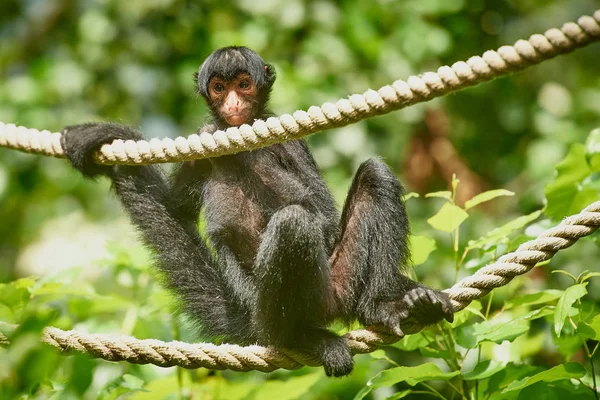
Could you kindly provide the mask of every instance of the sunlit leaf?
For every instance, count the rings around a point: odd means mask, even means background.
[[[137,392],[148,392],[144,388],[144,381],[132,375],[126,374],[119,377],[114,380],[101,391],[98,394],[98,400],[115,400],[126,394],[129,394]]]
[[[478,248],[483,248],[497,244],[500,240],[505,240],[508,235],[517,230],[521,229],[539,217],[542,212],[543,211],[539,210],[524,216],[521,216],[499,227],[492,230],[482,237],[476,240],[472,240],[468,242],[467,250],[470,250]]]
[[[459,374],[459,371],[447,372],[441,371],[439,367],[432,363],[426,363],[415,367],[407,367],[403,366],[384,370],[368,381],[366,387],[354,397],[354,400],[359,400],[363,398],[370,392],[375,389],[382,387],[388,387],[401,382],[405,382],[411,386],[414,386],[420,382],[432,380],[448,380]]]
[[[464,380],[469,380],[484,379],[489,377],[501,370],[505,367],[505,364],[492,360],[485,360],[487,361],[480,362],[471,370],[467,372],[461,372]]]
[[[586,157],[584,145],[577,143],[572,145],[568,154],[556,167],[556,176],[554,181],[545,187],[545,192],[547,203],[546,214],[556,219],[561,218],[571,213],[575,205],[580,205],[582,197],[586,199],[594,193],[587,193],[585,189],[580,186],[580,182],[591,173]]]
[[[515,321],[517,322],[503,324],[498,326],[492,326],[490,330],[486,332],[481,332],[478,336],[478,342],[489,341],[497,343],[500,343],[504,341],[512,341],[518,337],[528,332],[529,330],[529,324],[521,321]]]
[[[434,251],[437,248],[435,240],[431,237],[418,235],[411,235],[410,240],[410,246],[413,264],[416,266],[424,263],[428,258],[430,253]]]
[[[285,381],[268,381],[263,383],[258,390],[252,393],[255,399],[270,399],[291,400],[299,398],[310,390],[310,389],[316,382],[324,377],[321,371],[301,376],[292,377]]]
[[[425,194],[425,197],[428,198],[443,198],[449,200],[453,199],[452,198],[452,193],[449,191],[439,191],[437,192],[433,192]]]
[[[569,287],[565,291],[557,303],[554,321],[554,331],[559,337],[565,321],[572,306],[574,302],[587,294],[586,283],[582,284],[577,284]]]
[[[525,320],[529,321],[545,317],[545,316],[552,315],[555,313],[556,307],[552,306],[544,306],[544,307],[529,312],[523,315],[519,316],[517,320]]]
[[[581,277],[580,281],[583,282],[584,282],[594,277],[598,277],[600,276],[600,272],[589,272],[591,273],[587,273]]]
[[[18,288],[12,284],[0,284],[0,303],[10,308],[14,311],[18,308],[23,306],[29,301],[30,295],[29,291],[25,287]]]
[[[460,226],[461,223],[468,218],[468,214],[462,209],[456,206],[449,203],[445,203],[442,207],[437,214],[427,220],[428,223],[436,229],[446,232],[450,233]]]
[[[441,349],[433,347],[427,346],[425,347],[420,347],[419,351],[423,357],[432,358],[449,359],[453,356],[452,355],[450,351],[446,349]]]
[[[403,198],[405,202],[406,201],[412,198],[418,198],[421,196],[418,193],[414,192],[410,192],[406,194],[405,194]]]
[[[600,340],[600,314],[598,314],[589,322],[588,326],[594,331],[594,335],[589,337],[590,338],[596,340]]]
[[[478,301],[474,301],[462,310],[454,314],[454,320],[451,325],[453,329],[454,328],[458,327],[470,320],[471,317],[475,316],[483,320],[486,320],[485,316],[481,312],[481,303]]]
[[[567,379],[577,379],[583,377],[586,372],[585,368],[580,364],[575,362],[570,362],[565,364],[559,365],[548,370],[544,371],[532,376],[517,380],[510,384],[502,393],[519,390],[538,382],[552,382]]]
[[[401,391],[396,393],[391,396],[386,398],[385,400],[398,400],[404,398],[413,392],[411,389],[406,389],[408,390]]]
[[[435,336],[430,332],[425,331],[421,331],[421,332],[414,334],[406,336],[399,341],[392,345],[392,346],[407,352],[416,350],[422,347],[428,346],[431,342],[435,340]]]
[[[587,158],[591,168],[594,172],[600,171],[600,128],[592,130],[586,141],[585,148]]]
[[[369,353],[370,357],[377,360],[382,360],[386,361],[391,364],[396,365],[397,365],[397,363],[388,357],[385,351],[381,349]]]
[[[518,319],[507,322],[498,323],[491,321],[484,321],[470,325],[464,325],[459,328],[456,337],[457,343],[466,348],[475,348],[479,343],[487,341],[496,343],[500,343],[504,341],[512,341],[518,337],[528,332],[530,328],[529,323],[527,319]]]
[[[456,193],[457,188],[460,181],[457,177],[456,174],[453,174],[452,179],[451,185],[452,187],[452,192],[455,193]]]
[[[38,278],[36,277],[27,277],[19,279],[18,279],[10,283],[16,288],[21,289],[19,288],[29,289],[37,282]]]
[[[516,307],[521,306],[529,306],[548,303],[553,301],[561,297],[564,292],[560,290],[552,289],[548,289],[542,291],[521,296],[510,299],[505,302],[503,308],[506,310]]]
[[[481,193],[475,196],[471,199],[465,202],[465,211],[475,206],[501,196],[514,196],[516,193],[503,189],[495,189],[497,190],[492,190]]]

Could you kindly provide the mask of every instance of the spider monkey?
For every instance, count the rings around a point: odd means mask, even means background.
[[[453,319],[452,306],[448,295],[413,281],[403,274],[410,258],[408,246],[409,224],[403,201],[404,189],[387,166],[375,157],[360,165],[351,185],[341,216],[304,140],[294,140],[232,155],[181,163],[169,179],[158,166],[105,166],[94,163],[93,155],[102,145],[117,139],[143,139],[140,133],[126,126],[110,123],[88,123],[65,128],[61,139],[63,148],[74,167],[90,178],[102,175],[109,177],[124,207],[141,233],[144,241],[157,255],[156,267],[164,274],[166,284],[179,298],[184,312],[198,322],[204,334],[243,345],[256,343],[306,351],[321,359],[327,376],[344,376],[352,371],[353,359],[345,340],[326,328],[336,318],[349,323],[357,319],[365,326],[381,326],[401,337],[400,320],[409,316],[424,324]],[[272,116],[266,107],[276,75],[274,68],[253,51],[244,47],[233,46],[217,50],[208,57],[195,75],[197,90],[205,99],[212,113],[212,123],[199,131],[212,132]],[[202,208],[206,212],[207,240],[198,235],[197,222]]]

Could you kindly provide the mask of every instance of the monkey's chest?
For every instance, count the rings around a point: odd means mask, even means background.
[[[220,244],[226,245],[233,253],[240,263],[249,267],[253,265],[260,241],[261,234],[265,230],[269,217],[272,212],[270,206],[260,193],[256,193],[238,182],[224,181],[214,181],[208,184],[205,192],[205,201],[207,228],[207,232],[218,248]]]
[[[208,233],[213,241],[219,241],[232,250],[238,261],[247,266],[252,267],[263,234],[272,215],[281,208],[293,204],[298,204],[310,195],[305,187],[277,161],[269,157],[269,153],[263,150],[241,155],[220,159],[214,163],[212,175],[205,187],[204,196]]]

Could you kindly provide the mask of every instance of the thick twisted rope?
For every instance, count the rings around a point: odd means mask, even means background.
[[[517,71],[564,53],[572,51],[600,39],[600,9],[591,16],[582,16],[577,21],[564,24],[560,29],[553,28],[542,34],[534,34],[527,40],[519,40],[512,46],[502,46],[496,51],[487,51],[481,56],[470,57],[466,62],[458,62],[450,66],[442,66],[437,71],[409,77],[406,81],[398,80],[377,90],[369,90],[363,94],[355,94],[334,103],[325,103],[321,107],[313,106],[306,111],[296,111],[293,115],[285,114],[279,117],[255,121],[252,126],[246,125],[212,133],[193,134],[186,138],[127,141],[118,140],[103,146],[96,157],[98,162],[104,164],[144,164],[172,162],[219,156],[255,149],[290,139],[298,138],[323,130],[348,125],[373,116],[380,115],[421,102]],[[0,145],[28,152],[59,157],[65,157],[60,142],[60,134],[0,123]]]
[[[124,361],[140,364],[152,364],[164,367],[175,366],[190,368],[230,369],[237,371],[259,370],[265,372],[270,372],[279,368],[296,369],[304,365],[317,366],[320,361],[308,355],[283,349],[279,350],[260,346],[215,345],[208,343],[191,344],[177,341],[165,342],[153,339],[139,340],[132,337],[82,333],[49,327],[43,330],[42,341],[62,352],[77,352],[111,361]],[[581,213],[568,217],[555,227],[544,232],[535,239],[522,244],[517,250],[501,257],[494,263],[484,267],[471,276],[464,279],[445,291],[451,298],[455,312],[463,309],[472,301],[483,297],[493,289],[506,285],[516,276],[526,273],[539,263],[551,259],[555,253],[572,245],[580,238],[594,233],[600,226],[600,202],[596,202],[584,209]],[[364,329],[349,332],[345,337],[354,354],[368,353],[383,345],[395,342],[398,338],[392,335],[371,330]],[[415,333],[423,327],[410,322],[410,316],[408,321],[401,321],[401,328],[406,333]],[[3,338],[0,333],[0,345]]]

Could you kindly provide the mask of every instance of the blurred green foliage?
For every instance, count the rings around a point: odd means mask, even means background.
[[[0,398],[170,398],[232,399],[335,398],[419,398],[423,392],[446,398],[475,395],[479,398],[592,398],[593,373],[589,359],[599,338],[598,280],[581,272],[596,269],[599,251],[595,236],[556,256],[549,266],[537,269],[458,314],[455,322],[403,339],[399,344],[357,359],[356,371],[346,380],[326,379],[320,370],[279,371],[272,374],[194,371],[109,363],[80,356],[63,357],[38,344],[39,331],[46,325],[169,340],[195,340],[184,318],[172,316],[172,298],[162,290],[148,269],[149,255],[138,243],[106,181],[86,182],[63,161],[0,148],[0,322],[0,331],[10,336],[13,344],[0,352]],[[194,93],[192,74],[214,48],[235,44],[252,47],[279,71],[271,102],[274,113],[290,112],[373,88],[479,54],[593,12],[597,1],[541,0],[339,0],[222,0],[1,0],[0,5],[0,121],[53,131],[88,120],[112,120],[140,127],[149,138],[191,134],[206,121],[207,108]],[[412,191],[433,196],[407,200],[415,237],[412,244],[419,278],[434,287],[444,288],[597,199],[598,193],[600,102],[600,51],[597,44],[510,76],[397,112],[308,138],[309,143],[338,202],[342,203],[356,166],[370,156],[381,155]],[[476,199],[480,192],[504,187]],[[556,268],[572,275],[548,273]]]

